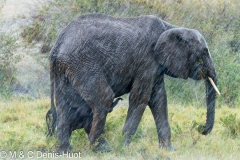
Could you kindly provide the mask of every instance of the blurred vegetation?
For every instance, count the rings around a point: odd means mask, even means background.
[[[207,40],[215,65],[218,75],[218,86],[221,94],[218,98],[217,106],[221,107],[222,105],[226,104],[233,107],[238,105],[240,105],[240,85],[238,84],[240,81],[240,76],[239,72],[240,64],[240,4],[238,0],[212,0],[210,1],[202,0],[133,0],[77,0],[49,0],[42,8],[38,15],[34,17],[34,20],[32,24],[23,29],[21,34],[27,44],[34,43],[42,43],[41,52],[48,54],[60,30],[68,24],[72,20],[78,16],[85,13],[98,12],[120,17],[131,17],[149,14],[155,15],[164,20],[172,24],[184,27],[193,28],[199,30]],[[179,103],[179,100],[183,104],[193,103],[198,106],[205,106],[205,88],[203,82],[196,82],[170,78],[166,78],[166,82],[168,97],[171,102]]]
[[[204,124],[205,120],[205,109],[188,106],[170,104],[169,109],[169,117],[172,133],[172,142],[178,150],[174,152],[158,148],[158,139],[155,124],[149,107],[145,111],[140,124],[136,133],[132,138],[132,142],[129,147],[124,147],[122,134],[122,130],[127,112],[127,108],[120,105],[114,109],[112,113],[108,114],[107,119],[105,136],[110,145],[112,152],[106,153],[94,153],[90,148],[88,137],[83,129],[74,131],[71,137],[71,144],[73,148],[72,152],[81,152],[81,159],[137,159],[168,159],[175,160],[198,159],[204,160],[211,159],[238,160],[240,156],[239,148],[240,142],[240,130],[239,123],[240,117],[238,108],[234,108],[224,107],[220,109],[216,109],[216,119],[213,131],[207,137],[198,133],[198,124]],[[52,153],[57,150],[56,135],[46,139],[47,129],[45,119],[45,115],[49,107],[49,99],[45,98],[32,100],[15,97],[13,101],[0,102],[0,131],[0,151],[22,151],[26,154],[30,151],[34,152],[39,151],[46,153]]]
[[[231,137],[234,138],[238,137],[240,134],[240,123],[239,119],[236,118],[237,116],[236,112],[235,114],[230,114],[226,116],[220,118],[221,124],[222,122],[223,127],[225,127],[225,134],[226,134]]]
[[[15,79],[15,65],[14,65],[17,61],[18,60],[17,56],[14,55],[12,51],[16,47],[15,41],[17,40],[9,36],[4,33],[0,32],[0,40],[1,38],[0,44],[1,48],[0,46],[0,98],[6,98],[6,99],[10,98],[12,94],[11,89],[11,87]]]

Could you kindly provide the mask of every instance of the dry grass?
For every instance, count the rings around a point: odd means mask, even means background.
[[[156,131],[153,119],[149,109],[146,110],[143,118],[136,134],[134,137],[130,147],[123,147],[121,131],[126,116],[127,108],[123,107],[118,107],[110,114],[108,116],[106,128],[106,136],[111,146],[112,151],[109,153],[94,153],[90,150],[87,137],[82,130],[75,131],[72,136],[71,143],[74,149],[73,152],[81,152],[81,158],[84,159],[164,159],[175,159],[179,160],[192,159],[206,160],[213,159],[232,159],[238,160],[240,156],[239,148],[240,144],[239,137],[233,138],[226,132],[227,128],[223,126],[220,118],[228,116],[228,115],[238,113],[240,109],[231,109],[227,107],[216,110],[216,119],[214,128],[210,135],[206,136],[203,136],[198,133],[194,124],[200,124],[205,122],[205,108],[197,108],[190,106],[185,107],[183,106],[169,104],[169,115],[172,132],[172,141],[178,151],[173,152],[163,149],[158,148]],[[23,151],[27,154],[27,151],[41,151],[50,152],[55,151],[52,147],[55,143],[55,137],[51,138],[47,140],[45,136],[46,132],[45,114],[49,107],[49,99],[43,99],[31,101],[22,99],[17,99],[10,102],[0,102],[0,131],[0,150],[9,151]],[[238,122],[240,119],[240,114],[235,118]]]

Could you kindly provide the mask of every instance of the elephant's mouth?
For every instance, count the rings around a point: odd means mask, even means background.
[[[207,75],[207,71],[203,66],[202,64],[195,64],[192,71],[190,69],[190,72],[189,77],[195,80],[202,80],[207,78],[206,75]]]
[[[205,70],[203,66],[200,70],[200,75],[201,79],[209,79],[210,82],[213,87],[218,94],[220,95],[220,93],[216,85],[213,80],[210,76],[207,76],[207,71],[206,68]]]
[[[213,87],[218,94],[220,95],[220,93],[216,85],[210,76],[208,76],[208,73],[206,68],[204,68],[200,63],[200,66],[199,64],[197,68],[196,66],[193,73],[194,73],[191,77],[192,79],[197,80],[209,79],[210,82]]]

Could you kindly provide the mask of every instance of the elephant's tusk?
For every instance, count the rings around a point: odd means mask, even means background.
[[[219,95],[221,95],[217,87],[212,79],[213,78],[208,77],[209,80],[213,87]]]

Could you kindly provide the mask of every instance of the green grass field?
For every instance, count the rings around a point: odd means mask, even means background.
[[[73,148],[73,152],[80,152],[82,159],[149,159],[174,159],[181,160],[190,159],[207,160],[211,159],[236,160],[240,159],[240,141],[239,137],[240,127],[240,115],[235,115],[239,109],[232,109],[225,107],[216,110],[216,117],[214,129],[208,136],[203,136],[198,133],[197,126],[205,122],[205,108],[199,108],[192,106],[184,106],[169,104],[169,116],[172,133],[172,141],[178,151],[169,151],[165,149],[159,149],[158,144],[157,135],[154,122],[149,108],[147,108],[141,122],[136,134],[133,138],[130,147],[124,147],[122,140],[123,140],[121,132],[126,116],[127,110],[126,106],[120,106],[115,108],[113,112],[108,115],[105,136],[111,146],[111,152],[107,153],[93,153],[90,148],[87,136],[82,129],[74,132],[71,138],[71,143]],[[54,152],[56,147],[55,142],[55,137],[46,138],[46,131],[45,114],[49,108],[50,99],[31,100],[21,99],[17,99],[6,102],[0,102],[0,147],[0,151],[13,152],[19,153],[21,150],[25,154],[40,151],[47,153]],[[31,156],[37,156],[32,153]]]

